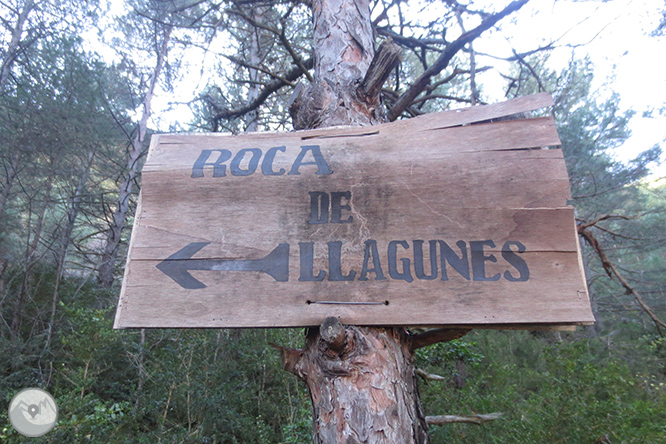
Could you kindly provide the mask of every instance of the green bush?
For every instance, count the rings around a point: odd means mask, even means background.
[[[502,412],[506,415],[497,421],[480,425],[456,424],[432,428],[431,434],[432,443],[468,443],[472,442],[495,443],[595,443],[598,439],[607,435],[611,442],[642,443],[664,443],[666,439],[666,390],[663,374],[653,373],[639,361],[629,361],[615,350],[606,349],[601,339],[578,338],[570,342],[551,344],[538,337],[525,332],[479,332],[470,335],[483,358],[479,366],[470,368],[466,386],[459,390],[428,384],[423,391],[426,412],[430,414],[464,414]],[[645,346],[643,352],[650,352]]]

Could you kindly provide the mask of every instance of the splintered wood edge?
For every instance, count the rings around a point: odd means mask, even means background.
[[[425,129],[441,129],[477,123],[554,106],[553,97],[548,93],[544,92],[493,104],[469,107],[425,114],[417,117],[371,126],[360,127],[354,126],[336,126],[310,130],[302,130],[290,132],[278,131],[266,131],[251,133],[251,137],[269,137],[289,135],[299,137],[303,140],[322,137],[359,137],[377,134],[386,128],[399,128],[405,125],[418,125],[427,127],[433,126]],[[247,134],[234,135],[230,133],[164,133],[166,144],[171,137],[189,136],[233,138],[246,136]],[[158,135],[152,135],[153,140]]]
[[[454,324],[432,325],[422,325],[410,324],[409,326],[403,325],[390,325],[385,327],[399,328],[404,327],[435,329],[468,330],[516,330],[539,331],[554,331],[575,332],[579,326],[593,326],[595,322],[576,322],[578,323],[558,324]],[[263,327],[195,327],[189,326],[179,327],[175,326],[167,327],[152,327],[130,326],[123,326],[116,323],[112,328],[117,330],[124,329],[162,329],[166,328],[173,329],[229,329],[233,330],[244,329],[258,329],[313,328],[319,327],[319,325],[299,326]],[[382,327],[377,325],[355,324],[354,325],[365,327]]]
[[[426,328],[441,329],[443,328],[455,330],[469,329],[490,330],[517,330],[540,331],[565,331],[572,332],[577,331],[578,326],[593,326],[595,322],[576,322],[578,323],[558,324],[468,324],[440,325],[414,326],[420,328]]]
[[[123,308],[123,298],[124,298],[129,275],[131,258],[131,253],[133,249],[137,231],[141,220],[142,210],[142,193],[139,192],[132,230],[130,236],[125,267],[115,316],[114,321],[113,329],[122,329],[120,322],[121,312]],[[148,163],[154,151],[160,142],[160,134],[154,134],[151,137],[145,164]]]
[[[121,329],[120,322],[121,313],[123,308],[123,299],[125,295],[130,269],[131,256],[130,252],[133,251],[134,244],[136,237],[135,235],[138,231],[138,227],[140,223],[142,210],[142,198],[140,192],[138,199],[137,206],[135,212],[134,222],[130,238],[123,278],[114,321],[113,329]],[[151,142],[151,151],[153,146]]]
[[[444,125],[439,128],[471,124],[537,110],[549,107],[555,105],[552,96],[546,92],[536,94],[517,98],[492,104],[479,106],[474,106],[435,113],[429,113],[410,119],[402,120],[397,122],[406,122],[411,120],[422,121],[440,121]]]

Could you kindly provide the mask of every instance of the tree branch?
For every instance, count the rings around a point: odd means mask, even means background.
[[[278,350],[280,355],[281,360],[283,364],[283,369],[291,373],[296,374],[295,370],[295,366],[303,354],[303,350],[280,346],[272,343],[269,345]]]
[[[359,90],[366,97],[368,102],[374,102],[379,97],[382,87],[391,73],[399,63],[401,58],[402,49],[389,38],[381,44],[376,53],[360,86]]]
[[[314,80],[312,76],[303,64],[302,58],[298,55],[297,55],[289,41],[286,36],[284,22],[281,31],[279,35],[279,39],[292,58],[294,62],[303,72],[306,77],[311,84]]]
[[[456,67],[451,74],[442,79],[438,81],[428,85],[426,89],[426,93],[429,94],[436,90],[440,86],[449,83],[459,75],[464,74],[471,74],[471,71],[463,69]],[[486,67],[477,68],[475,72],[478,74],[489,70],[492,68],[489,66],[484,66]],[[415,103],[423,99],[422,98],[415,100]]]
[[[469,423],[478,425],[501,418],[504,413],[496,412],[497,413],[483,414],[478,414],[467,416],[448,415],[432,416],[426,416],[426,422],[429,425],[444,425],[454,423]]]
[[[481,24],[470,31],[463,33],[459,38],[447,45],[436,62],[425,71],[403,95],[398,99],[389,112],[388,117],[390,121],[396,120],[406,108],[410,106],[414,100],[422,91],[426,89],[431,78],[446,69],[452,59],[463,47],[477,38],[485,31],[492,27],[503,18],[519,9],[526,4],[529,0],[515,0],[500,12],[492,15],[483,20]]]
[[[413,49],[416,48],[424,48],[430,50],[438,51],[439,49],[433,45],[444,45],[448,43],[442,39],[421,39],[413,37],[409,37],[403,36],[389,29],[383,27],[375,29],[378,34],[385,37],[390,38],[406,47]]]
[[[437,99],[443,99],[455,102],[473,104],[471,99],[456,97],[447,95],[439,94],[430,94],[421,97],[417,99],[412,103],[417,104],[430,100]],[[476,103],[479,104],[479,102]]]
[[[628,295],[632,295],[645,312],[653,321],[660,336],[664,336],[661,327],[666,328],[666,323],[659,319],[649,306],[644,301],[638,292],[632,287],[618,270],[616,266],[610,261],[600,243],[591,232],[587,228],[591,225],[577,225],[577,231],[588,243],[595,251],[601,260],[603,268],[611,279],[615,276]]]
[[[598,228],[597,224],[602,221],[611,219],[634,220],[644,216],[646,214],[642,214],[638,216],[630,216],[620,215],[606,214],[608,215],[601,216],[597,218],[590,222],[585,221],[579,218],[576,219],[579,224],[578,226],[580,231],[581,228],[584,229],[594,226]]]
[[[255,19],[239,10],[227,9],[227,13],[240,16],[253,26],[267,31],[277,36],[282,44],[290,55],[295,64],[302,70],[309,82],[313,82],[313,79],[307,68],[304,65],[302,58],[298,56],[286,36],[285,26],[284,21],[289,13],[281,18],[281,28],[279,29],[273,27],[257,21]]]
[[[475,53],[472,42],[467,45],[469,46],[470,60],[470,83],[471,95],[470,102],[472,106],[477,105],[477,102],[480,97],[476,82],[476,60]],[[460,8],[458,8],[455,13],[457,20],[462,31],[466,32]]]
[[[393,90],[388,89],[383,87],[382,91],[383,97],[387,101],[391,103],[395,103],[399,98],[397,93]],[[405,111],[411,115],[412,117],[416,117],[424,114],[425,113],[417,109],[413,106],[409,106]]]
[[[448,379],[444,377],[439,375],[427,373],[426,371],[417,368],[415,371],[416,375],[420,376],[421,377],[425,380],[444,381]]]
[[[270,95],[274,93],[284,86],[288,85],[299,78],[304,73],[300,67],[296,67],[287,73],[283,79],[276,79],[266,84],[257,97],[250,102],[235,108],[227,108],[217,104],[209,95],[202,98],[212,107],[215,112],[212,118],[215,120],[224,120],[236,118],[256,109],[264,103]],[[306,69],[311,69],[313,65],[313,59],[308,59],[302,63]]]
[[[229,55],[221,54],[221,56],[236,64],[245,68],[258,71],[263,73],[274,79],[282,82],[286,85],[293,86],[293,83],[285,78],[274,73],[267,69],[257,65],[254,65],[239,58],[234,56]],[[259,84],[264,85],[264,83],[258,82],[254,82]],[[245,81],[246,83],[250,83],[250,81]]]
[[[522,56],[514,49],[512,49],[513,54],[520,64],[527,68],[534,79],[536,80],[539,87],[539,92],[547,91],[541,80],[541,79],[531,64],[528,63],[523,56]]]
[[[443,328],[441,329],[436,329],[415,335],[411,337],[411,350],[415,350],[421,348],[440,342],[447,342],[464,337],[471,329],[449,329]]]

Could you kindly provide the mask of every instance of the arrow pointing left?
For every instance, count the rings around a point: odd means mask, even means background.
[[[180,250],[156,265],[157,268],[185,289],[199,289],[206,288],[205,284],[194,278],[188,271],[195,270],[220,271],[256,271],[266,273],[279,282],[287,282],[289,278],[289,243],[280,243],[272,252],[260,259],[192,259],[192,256],[209,244],[209,242],[195,242],[189,244]]]

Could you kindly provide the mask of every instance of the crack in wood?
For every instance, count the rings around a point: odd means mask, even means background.
[[[380,134],[379,130],[376,131],[356,134],[348,134],[326,135],[318,135],[302,136],[300,140],[324,139],[347,138],[364,137],[376,135]]]

